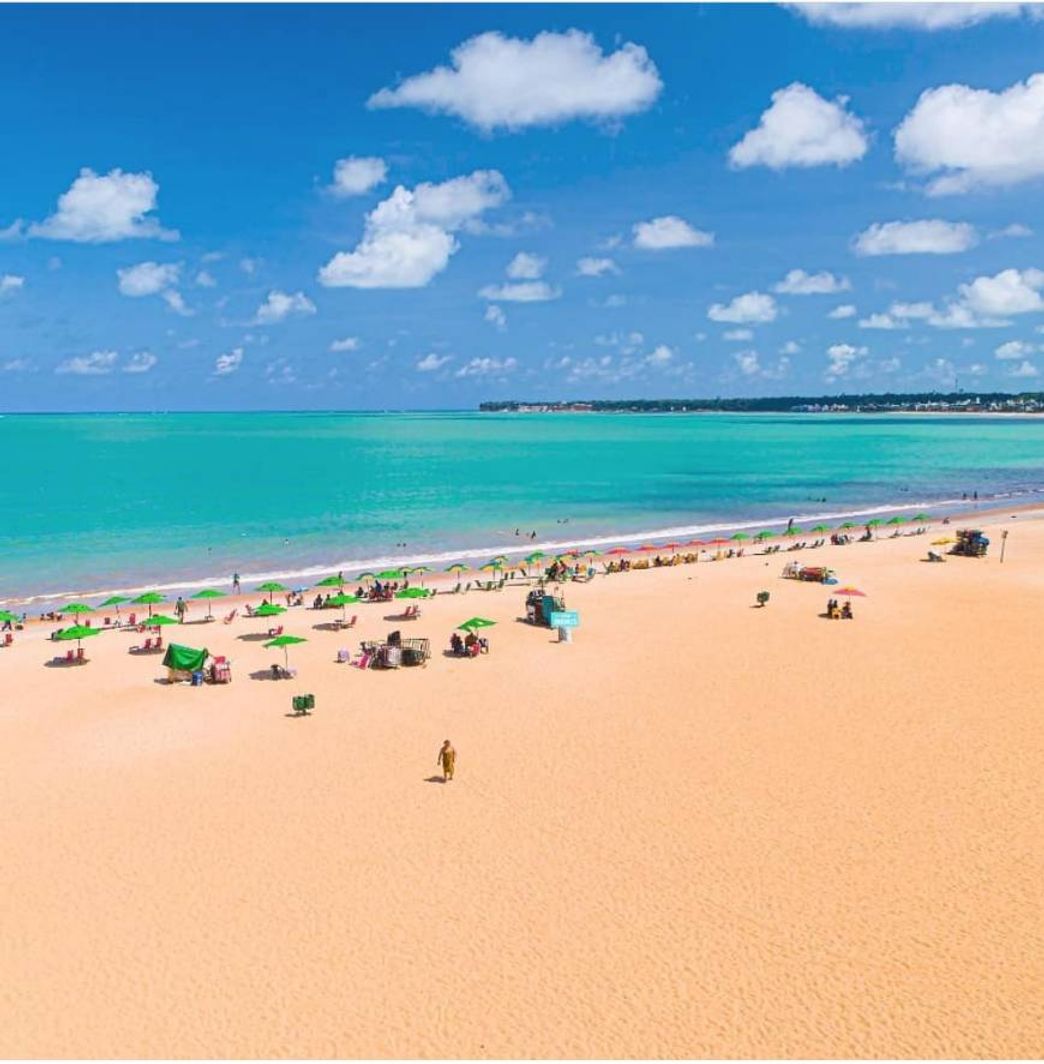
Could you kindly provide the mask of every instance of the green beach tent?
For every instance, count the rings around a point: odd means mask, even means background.
[[[202,671],[206,659],[209,655],[206,649],[197,649],[172,643],[168,646],[162,662],[163,666],[180,671],[193,672]]]

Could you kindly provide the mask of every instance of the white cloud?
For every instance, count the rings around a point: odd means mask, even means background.
[[[735,167],[762,165],[778,170],[793,166],[804,167],[832,164],[843,167],[863,157],[868,149],[868,141],[859,118],[844,109],[848,99],[840,96],[834,103],[821,97],[812,89],[798,81],[772,93],[772,104],[761,116],[759,126],[749,132],[729,152],[730,163]]]
[[[329,188],[330,193],[340,199],[364,194],[383,182],[387,175],[387,165],[384,160],[376,157],[352,157],[337,160],[334,167],[333,181]]]
[[[650,250],[661,250],[690,247],[711,247],[714,242],[714,234],[696,229],[682,218],[672,215],[655,218],[649,221],[637,223],[633,227],[633,242],[635,247]]]
[[[1020,223],[1012,223],[1005,227],[990,234],[992,238],[1024,238],[1034,236],[1034,231],[1027,226]]]
[[[851,289],[850,281],[844,277],[837,277],[826,270],[812,275],[801,269],[791,269],[783,280],[775,285],[773,290],[778,293],[796,295],[834,294]]]
[[[580,276],[593,277],[600,277],[607,274],[618,274],[620,271],[613,259],[606,257],[582,257],[577,262],[577,272]]]
[[[896,130],[894,137],[896,160],[917,174],[937,174],[928,186],[928,193],[938,195],[967,192],[975,188],[1008,186],[1044,175],[1044,74],[1036,74],[998,93],[954,83],[925,91]]]
[[[1003,360],[1018,359],[1024,358],[1038,350],[1038,346],[1019,340],[1013,340],[1002,344],[997,347],[994,352],[996,358]]]
[[[948,302],[942,310],[934,310],[927,320],[928,324],[935,328],[952,329],[969,329],[1002,327],[1008,324],[1005,320],[980,317],[965,304],[957,302]]]
[[[924,320],[929,319],[935,315],[935,310],[932,304],[928,302],[895,302],[890,307],[888,313],[893,317],[900,319],[917,319]]]
[[[656,367],[662,367],[671,363],[675,357],[675,353],[668,345],[660,344],[649,354],[645,358],[645,362],[649,365]]]
[[[493,325],[499,331],[505,331],[507,324],[507,317],[503,310],[498,306],[491,304],[486,307],[484,315],[484,320]]]
[[[292,315],[301,316],[314,315],[317,311],[315,304],[301,291],[291,294],[276,290],[272,290],[268,294],[264,303],[259,306],[254,319],[255,323],[265,325],[277,323],[283,321]]]
[[[122,367],[122,372],[133,374],[137,374],[149,372],[158,362],[157,356],[147,351],[134,354]]]
[[[445,269],[459,245],[452,232],[477,215],[506,201],[511,194],[501,174],[495,171],[477,171],[472,174],[438,184],[423,183],[412,190],[399,186],[367,216],[363,238],[352,252],[338,252],[318,273],[320,283],[328,287],[383,288],[404,288],[423,287]]]
[[[572,29],[564,33],[542,32],[529,41],[490,31],[468,39],[451,52],[452,68],[443,66],[405,79],[395,89],[384,88],[369,98],[370,108],[417,107],[432,112],[454,115],[486,132],[499,128],[517,130],[532,126],[557,124],[576,119],[610,121],[647,109],[663,88],[655,66],[644,48],[630,42],[606,56],[591,35]]]
[[[562,290],[553,287],[544,281],[526,281],[501,285],[488,285],[482,288],[478,293],[481,298],[491,301],[528,303],[549,301],[559,298]]]
[[[175,263],[161,264],[151,261],[147,261],[125,268],[117,269],[118,289],[122,295],[133,297],[142,297],[158,294],[176,285],[179,281],[180,265]]]
[[[219,355],[215,361],[214,376],[220,376],[229,375],[237,371],[243,362],[244,354],[243,347],[238,347],[227,353]]]
[[[854,239],[853,248],[858,255],[866,256],[917,254],[948,254],[966,251],[978,243],[978,236],[974,227],[966,223],[955,223],[937,219],[905,222],[874,223]]]
[[[5,274],[0,277],[0,297],[11,295],[24,289],[25,280],[23,276],[11,274]]]
[[[541,277],[548,261],[532,253],[518,252],[507,266],[506,271],[508,277],[514,279],[536,279]]]
[[[294,368],[286,358],[278,358],[266,364],[263,372],[267,383],[273,385],[290,385],[296,383],[298,378]]]
[[[772,296],[755,291],[735,297],[729,304],[714,304],[708,309],[707,316],[714,321],[739,324],[748,323],[766,323],[775,320],[778,312],[776,303]]]
[[[440,356],[434,353],[430,353],[416,363],[416,369],[421,372],[433,372],[438,370],[452,360],[452,356]]]
[[[984,317],[1001,317],[1044,310],[1044,302],[1039,291],[1044,287],[1044,272],[1036,269],[1019,270],[1015,269],[1006,269],[992,277],[982,276],[967,284],[959,285],[959,291],[963,302],[974,314]]]
[[[178,291],[170,289],[160,293],[162,298],[171,310],[183,316],[192,316],[194,313],[185,303],[184,299]]]
[[[886,330],[892,330],[906,328],[907,326],[904,320],[894,318],[888,314],[884,313],[873,313],[866,318],[859,320],[858,327],[863,329]]]
[[[89,168],[84,168],[68,190],[60,196],[56,212],[43,222],[29,226],[29,235],[49,239],[91,243],[110,242],[133,238],[176,240],[179,234],[162,228],[157,218],[148,216],[156,209],[159,186],[149,173],[126,173],[116,168],[105,175],[99,175]]]
[[[204,270],[200,270],[196,275],[193,282],[199,287],[209,288],[213,288],[217,286],[217,281],[209,271]]]
[[[800,353],[801,349],[800,345],[792,340],[783,344],[780,349],[780,354],[790,356]]]
[[[734,354],[733,358],[741,374],[747,377],[757,377],[765,379],[778,380],[784,378],[789,372],[791,364],[789,358],[784,355],[778,359],[774,365],[765,366],[761,363],[759,354],[754,350],[745,350]]]
[[[1015,378],[1034,378],[1038,376],[1039,372],[1035,365],[1027,360],[1023,360],[1019,365],[1012,367],[1008,372],[1008,376]]]
[[[4,372],[23,372],[29,370],[32,364],[28,359],[17,358],[19,359],[11,359],[4,362],[0,365],[0,369]]]
[[[329,346],[329,351],[337,353],[346,352],[353,352],[359,349],[360,345],[360,340],[356,337],[344,337],[346,338],[336,339],[331,342]]]
[[[76,356],[62,362],[56,369],[56,373],[91,376],[111,373],[116,366],[118,356],[116,351],[97,351],[85,356]]]
[[[865,346],[859,347],[846,343],[838,343],[827,348],[827,355],[829,364],[826,373],[828,380],[846,376],[856,360],[867,355],[869,349]]]
[[[517,367],[517,360],[510,357],[502,360],[489,357],[473,358],[473,359],[456,372],[455,376],[461,378],[475,376],[494,376],[505,375],[514,371]]]
[[[752,339],[754,334],[752,330],[748,328],[740,328],[725,331],[722,338],[728,341],[747,341]]]
[[[244,257],[239,260],[239,266],[243,273],[249,276],[254,276],[260,268],[262,260],[258,258]]]
[[[829,2],[825,3],[791,3],[788,7],[811,23],[845,28],[872,29],[906,28],[932,31],[970,26],[990,18],[1018,16],[1026,5],[1018,3],[948,2],[931,3],[919,2]]]
[[[854,305],[848,304],[843,304],[836,307],[829,312],[827,317],[836,320],[840,320],[854,317],[857,313],[857,309]]]

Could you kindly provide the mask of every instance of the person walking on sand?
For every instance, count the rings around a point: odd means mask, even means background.
[[[437,759],[437,763],[442,768],[444,783],[453,780],[455,764],[455,751],[449,739],[446,739],[440,749]]]
[[[232,580],[232,590],[234,594],[238,594],[240,591],[240,576],[238,572],[234,572]]]
[[[179,622],[183,624],[187,608],[186,604],[183,598],[179,596],[175,605],[175,612],[178,618]]]

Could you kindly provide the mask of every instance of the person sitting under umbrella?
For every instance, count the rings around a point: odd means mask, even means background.
[[[851,601],[849,600],[842,605],[840,615],[841,619],[853,619],[853,615]]]
[[[461,656],[464,654],[465,650],[464,642],[458,633],[454,631],[451,636],[450,644],[451,652],[457,656]]]

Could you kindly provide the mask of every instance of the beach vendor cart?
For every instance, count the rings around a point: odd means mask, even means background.
[[[545,627],[551,627],[550,617],[552,613],[565,610],[565,600],[563,596],[557,596],[542,589],[533,589],[526,597],[526,619],[527,623]]]
[[[430,641],[425,638],[402,638],[400,630],[390,632],[384,643],[363,644],[364,652],[373,653],[373,667],[388,669],[425,665],[430,656]]]
[[[201,686],[205,673],[205,665],[210,653],[205,649],[197,649],[172,643],[168,645],[162,663],[168,670],[168,683],[173,683],[189,681],[194,686]]]

